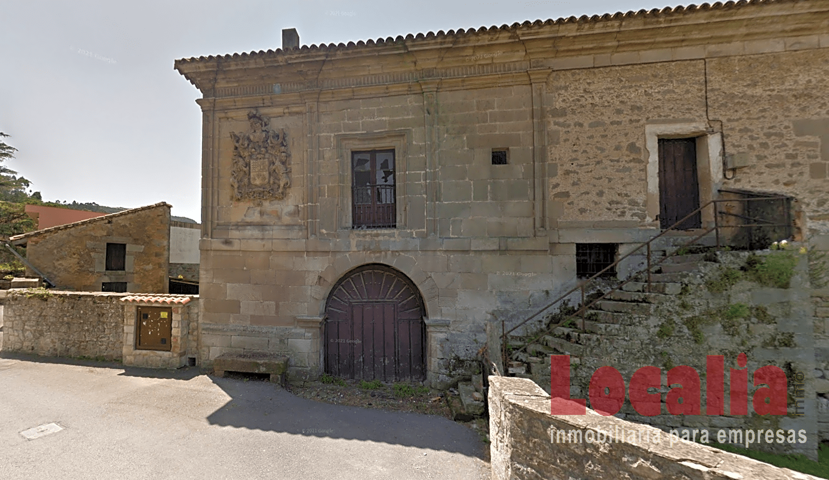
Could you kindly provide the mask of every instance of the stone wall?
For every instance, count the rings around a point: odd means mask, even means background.
[[[125,293],[67,292],[38,289],[13,289],[6,292],[3,307],[3,351],[25,353],[56,357],[80,357],[107,360],[123,361],[124,365],[158,368],[177,368],[188,364],[188,357],[197,357],[198,331],[198,298],[181,295],[138,296]],[[170,351],[138,350],[135,346],[137,306],[170,306],[172,310],[172,334]]]
[[[489,402],[492,478],[500,480],[571,478],[590,478],[605,479],[700,478],[715,479],[758,478],[769,479],[816,478],[687,441],[655,428],[601,415],[588,408],[587,415],[551,415],[551,398],[530,380],[504,377],[489,377]],[[569,433],[571,441],[565,439]]]
[[[122,354],[124,317],[121,299],[125,294],[78,292],[55,292],[48,290],[14,290],[8,290],[4,307],[4,351],[34,354],[44,356],[69,357],[84,357],[111,360],[121,360]]]
[[[170,219],[170,205],[160,204],[126,211],[24,235],[27,246],[27,259],[59,288],[80,291],[102,291],[102,282],[127,282],[127,292],[163,293],[168,291],[168,278]],[[126,244],[126,265],[123,271],[106,270],[106,255],[107,243],[117,243]]]

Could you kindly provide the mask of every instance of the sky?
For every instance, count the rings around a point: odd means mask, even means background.
[[[175,59],[280,48],[282,28],[297,28],[302,45],[335,43],[391,37],[413,33],[508,24],[533,20],[665,7],[665,0],[528,0],[490,1],[420,0],[415,2],[322,0],[221,2],[213,0],[119,1],[65,1],[3,0],[0,4],[0,131],[12,136],[3,141],[19,150],[7,166],[32,181],[32,191],[40,191],[45,201],[92,202],[107,206],[133,208],[164,201],[173,205],[173,214],[200,221],[201,181],[201,112],[195,100],[202,95],[172,68]]]

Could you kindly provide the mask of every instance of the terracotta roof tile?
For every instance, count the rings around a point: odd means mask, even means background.
[[[197,296],[178,295],[170,294],[137,294],[135,295],[131,295],[121,298],[121,302],[140,303],[147,303],[166,304],[170,305],[175,304],[180,305],[184,305],[190,302],[193,298],[197,298]]]
[[[218,60],[227,60],[267,55],[272,56],[277,55],[345,50],[350,50],[379,45],[399,43],[407,41],[428,40],[437,38],[469,36],[479,34],[490,34],[501,31],[516,31],[529,28],[553,25],[595,23],[612,20],[651,17],[661,17],[686,14],[699,11],[722,10],[754,5],[793,3],[799,0],[737,0],[739,1],[716,2],[712,4],[706,3],[699,5],[692,4],[685,6],[668,7],[634,11],[610,13],[588,16],[572,17],[554,19],[517,22],[510,25],[495,26],[443,31],[402,35],[372,40],[334,44],[304,45],[298,48],[286,50],[281,49],[240,53],[194,57],[177,60],[176,64],[194,63]]]

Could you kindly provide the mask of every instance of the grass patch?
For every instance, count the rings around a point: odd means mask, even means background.
[[[32,288],[25,290],[24,294],[26,298],[36,298],[43,301],[48,301],[53,295],[50,291],[42,287],[37,288]]]
[[[382,388],[383,384],[380,380],[376,380],[368,381],[362,380],[359,385],[360,388],[364,390],[377,390]]]
[[[323,374],[320,378],[320,382],[324,384],[329,384],[341,386],[346,386],[346,381],[341,378],[335,377],[328,374]]]
[[[704,336],[702,331],[702,327],[714,323],[713,319],[711,317],[693,316],[684,320],[685,325],[692,337],[695,343],[700,344],[704,343]]]
[[[725,268],[716,279],[710,279],[704,284],[710,293],[722,293],[728,290],[741,280],[743,279],[743,273],[737,269],[729,268]]]
[[[393,385],[393,392],[395,396],[401,398],[418,396],[427,394],[430,391],[428,387],[422,386],[413,386],[408,384],[398,383]]]
[[[794,348],[796,345],[794,338],[794,333],[790,332],[783,332],[775,335],[771,335],[765,339],[762,345],[765,348]]]
[[[765,324],[772,324],[776,323],[776,319],[770,314],[765,306],[756,306],[751,308],[751,313],[753,317],[757,319],[758,322]]]
[[[751,275],[756,282],[767,287],[780,288],[789,288],[791,279],[794,274],[794,270],[797,260],[795,253],[782,251],[770,254],[758,260],[755,256],[751,255],[747,261],[746,266]]]
[[[671,369],[675,366],[670,356],[666,351],[662,351],[661,353],[660,351],[660,356],[662,359],[663,365],[666,370],[670,370]]]
[[[659,328],[656,334],[658,338],[663,339],[673,336],[675,330],[676,324],[673,319],[669,319],[662,323]]]
[[[782,455],[745,449],[733,446],[714,443],[710,443],[709,446],[764,462],[778,467],[785,468],[816,476],[822,478],[829,478],[829,444],[821,444],[818,453],[819,460],[816,462],[810,460],[803,455]]]

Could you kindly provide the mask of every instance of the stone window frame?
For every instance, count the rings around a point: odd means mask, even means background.
[[[696,153],[697,173],[700,191],[699,199],[700,207],[717,198],[719,190],[723,181],[723,148],[722,133],[711,128],[705,122],[677,122],[673,123],[650,124],[645,126],[645,145],[644,154],[647,167],[646,218],[646,223],[660,229],[658,218],[660,210],[659,185],[659,152],[658,143],[660,139],[694,138],[696,142]],[[714,224],[714,210],[707,208],[701,212],[703,228],[711,228]]]
[[[92,253],[95,274],[99,276],[96,281],[98,291],[102,291],[103,287],[103,283],[116,282],[127,282],[127,292],[135,290],[135,258],[137,253],[143,252],[144,245],[134,243],[134,239],[130,237],[106,236],[97,239],[93,242],[88,242],[87,245]],[[107,248],[106,244],[115,243],[125,244],[125,270],[106,270],[106,254]]]
[[[409,130],[396,130],[386,132],[362,134],[347,134],[337,135],[335,139],[337,147],[340,179],[339,198],[339,211],[337,217],[337,231],[346,231],[364,235],[410,229],[407,216],[406,187],[408,146],[410,135]],[[353,182],[352,167],[352,153],[358,151],[393,150],[395,158],[396,214],[396,228],[358,229],[352,229],[352,187]]]
[[[157,368],[178,368],[187,365],[186,333],[192,325],[189,325],[191,312],[187,310],[190,305],[172,305],[164,303],[141,301],[136,303],[130,302],[124,304],[124,325],[122,351],[122,360],[124,365]],[[137,349],[138,307],[172,307],[171,328],[172,326],[171,347],[170,351],[158,350]],[[185,320],[185,311],[188,316]]]

